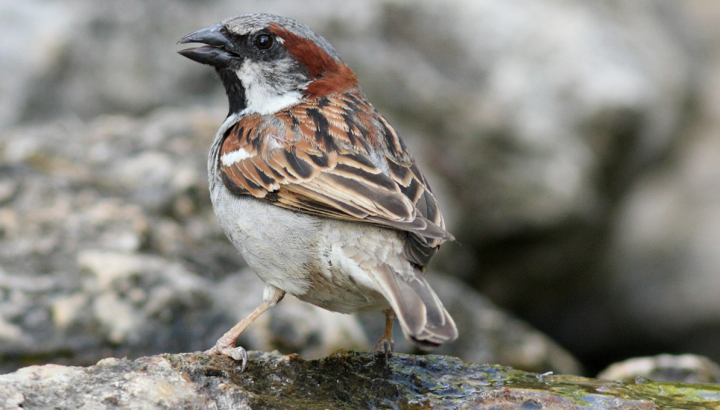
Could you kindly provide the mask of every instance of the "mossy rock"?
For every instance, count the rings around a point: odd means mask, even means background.
[[[434,355],[423,356],[394,354],[388,362],[370,352],[341,351],[323,359],[306,361],[297,355],[284,356],[277,353],[250,352],[250,361],[242,373],[238,363],[226,357],[206,355],[202,353],[168,354],[136,359],[106,359],[93,366],[84,368],[53,365],[33,366],[0,377],[0,407],[10,409],[81,408],[155,408],[159,409],[194,408],[223,409],[412,409],[521,409],[525,410],[558,409],[703,409],[720,408],[720,385],[661,383],[638,378],[631,381],[607,381],[564,375],[542,375],[524,372],[501,366],[464,363],[456,358]]]

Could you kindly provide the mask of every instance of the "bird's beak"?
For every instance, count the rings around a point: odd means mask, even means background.
[[[185,36],[178,42],[179,44],[194,43],[201,43],[207,45],[201,47],[185,49],[177,52],[180,54],[194,61],[220,68],[227,67],[231,62],[240,56],[233,52],[234,46],[226,36],[221,33],[222,22],[196,31]]]

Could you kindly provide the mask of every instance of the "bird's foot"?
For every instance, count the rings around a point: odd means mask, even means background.
[[[248,356],[247,352],[244,348],[240,346],[224,345],[218,343],[210,349],[205,352],[205,354],[218,355],[224,355],[229,357],[236,361],[241,361],[240,372],[242,372],[245,370],[248,360]]]
[[[376,357],[383,360],[384,364],[387,364],[389,360],[394,349],[394,343],[390,340],[384,337],[376,343],[375,348],[375,353]]]

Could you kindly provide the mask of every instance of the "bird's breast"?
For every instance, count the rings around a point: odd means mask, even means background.
[[[239,196],[232,193],[221,183],[216,185],[211,195],[215,212],[228,238],[238,249],[248,264],[263,281],[303,300],[329,310],[345,313],[385,309],[389,307],[384,297],[378,292],[369,270],[381,263],[389,263],[402,270],[402,263],[409,264],[402,258],[402,242],[397,232],[366,224],[329,219],[284,209],[249,196]]]

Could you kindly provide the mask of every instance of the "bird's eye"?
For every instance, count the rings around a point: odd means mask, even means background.
[[[262,34],[258,36],[257,36],[255,40],[255,46],[259,49],[264,50],[268,49],[272,46],[273,42],[273,40],[272,36],[266,34]]]

